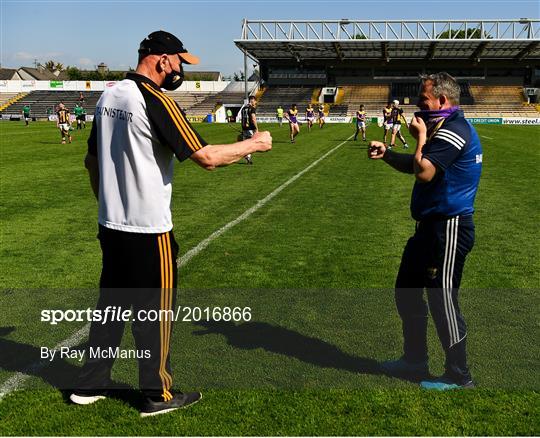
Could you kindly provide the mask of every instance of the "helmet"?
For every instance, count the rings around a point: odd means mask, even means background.
[[[396,106],[399,106],[400,103],[399,100],[396,99],[395,101],[394,99],[392,103]]]

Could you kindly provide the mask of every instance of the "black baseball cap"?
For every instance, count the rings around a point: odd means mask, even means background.
[[[178,54],[185,64],[199,64],[199,58],[189,53],[184,47],[182,42],[172,34],[162,30],[159,31],[156,31],[148,35],[140,44],[139,51],[138,49],[139,54],[156,54],[160,55],[165,54]]]

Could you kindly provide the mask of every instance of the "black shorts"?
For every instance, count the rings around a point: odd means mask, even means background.
[[[242,133],[242,139],[244,140],[249,139],[253,137],[255,131],[250,129],[248,130],[243,130]]]

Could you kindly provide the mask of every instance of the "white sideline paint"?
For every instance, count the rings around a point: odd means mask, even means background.
[[[283,190],[323,160],[333,153],[350,139],[354,136],[352,134],[351,136],[313,162],[301,171],[296,174],[265,197],[236,218],[214,232],[196,246],[187,252],[180,258],[177,261],[177,266],[180,267],[184,265],[208,246],[212,241],[216,239],[228,230],[249,217],[255,212],[262,207]]]
[[[36,362],[27,367],[23,372],[17,372],[3,383],[0,387],[0,400],[6,395],[20,388],[33,372],[34,373],[49,364],[45,361]],[[64,340],[55,346],[54,349],[57,350],[63,347],[72,347],[79,344],[81,342],[88,336],[90,325],[89,323],[76,332],[70,337]]]
[[[481,135],[481,137],[486,139],[493,140],[493,138],[483,135]]]
[[[211,234],[177,260],[177,267],[179,268],[185,265],[207,247],[211,242],[236,225],[246,219],[266,204],[283,190],[337,150],[353,137],[352,135],[314,161],[301,171],[296,174],[239,216]],[[0,387],[0,400],[8,394],[20,388],[31,375],[48,364],[47,362],[43,361],[34,363],[25,369],[24,372],[18,372],[4,382]],[[79,344],[88,336],[90,323],[88,323],[71,336],[54,347],[54,349],[58,349],[62,347],[72,347]]]

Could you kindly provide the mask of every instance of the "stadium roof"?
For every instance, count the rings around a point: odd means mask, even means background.
[[[391,21],[331,20],[297,20],[293,21],[271,20],[243,20],[241,39],[235,40],[235,44],[249,56],[257,60],[272,59],[338,59],[342,60],[353,59],[470,59],[476,61],[483,59],[540,59],[540,19],[500,20],[421,20]]]

